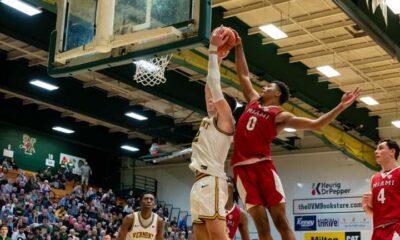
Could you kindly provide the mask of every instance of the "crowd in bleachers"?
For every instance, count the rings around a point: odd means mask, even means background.
[[[23,239],[46,240],[54,239],[71,240],[101,240],[116,239],[116,234],[122,222],[124,216],[140,209],[139,200],[131,190],[127,195],[118,198],[112,190],[104,191],[100,188],[95,190],[91,187],[83,187],[72,177],[68,178],[67,168],[62,168],[53,175],[51,168],[47,168],[43,171],[28,177],[23,170],[12,170],[13,166],[9,165],[0,172],[0,227],[0,240],[5,239],[19,240]],[[165,220],[165,239],[174,240],[191,239],[191,232],[187,225],[187,216],[182,217],[178,223],[176,217],[171,220],[168,219],[169,213],[168,208],[159,205],[153,210]],[[70,191],[64,190],[63,196],[59,196],[53,192],[57,189],[66,189],[66,185],[70,187]],[[11,173],[18,176],[11,177]]]
[[[154,211],[155,212],[161,217],[164,219],[165,225],[165,232],[164,230],[165,235],[165,239],[172,240],[183,240],[192,239],[192,234],[191,227],[188,226],[188,221],[186,213],[182,215],[179,221],[178,222],[177,217],[173,217],[172,219],[169,219],[170,214],[168,208],[165,207],[160,204],[158,204]]]

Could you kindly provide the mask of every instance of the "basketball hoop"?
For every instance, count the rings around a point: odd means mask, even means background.
[[[136,82],[140,83],[145,86],[152,86],[161,84],[166,82],[166,79],[164,75],[165,70],[173,54],[143,60],[133,61],[136,66],[136,70],[135,74],[133,78]]]

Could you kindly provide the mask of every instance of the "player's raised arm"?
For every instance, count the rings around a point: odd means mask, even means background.
[[[353,92],[346,92],[343,96],[341,101],[335,108],[316,119],[311,119],[307,118],[299,117],[287,112],[283,112],[277,116],[276,120],[277,126],[277,130],[279,131],[286,127],[289,127],[297,129],[314,130],[320,129],[321,127],[325,126],[331,122],[342,112],[354,102],[359,96],[361,92],[360,88],[356,88]]]
[[[221,87],[219,64],[221,60],[218,56],[218,48],[226,43],[227,39],[225,33],[226,28],[220,27],[213,31],[210,41],[208,72],[205,93],[207,109],[208,113],[212,112],[210,108],[215,107],[218,115],[218,127],[222,130],[226,132],[231,133],[233,128],[233,123],[232,110],[224,97]],[[209,103],[210,99],[214,103],[212,104]]]
[[[258,93],[254,89],[250,80],[250,76],[245,55],[243,48],[242,42],[240,36],[236,33],[237,40],[237,44],[235,48],[235,60],[237,73],[240,83],[242,91],[247,102],[250,102],[260,97]]]

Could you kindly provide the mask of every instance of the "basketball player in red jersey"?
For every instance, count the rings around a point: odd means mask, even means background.
[[[400,167],[397,162],[397,159],[399,155],[399,146],[394,140],[382,140],[379,143],[375,152],[376,158],[376,162],[381,166],[382,170],[371,177],[371,190],[372,194],[364,194],[362,205],[367,214],[373,217],[373,227],[374,225],[372,240],[399,240],[400,238]]]
[[[234,202],[238,202],[238,196],[235,190],[234,182],[232,178],[228,178],[228,200],[225,206],[227,213],[226,219],[229,237],[229,238],[233,240],[235,236],[237,229],[239,228],[240,235],[242,240],[250,240],[248,226],[248,221],[247,214]]]
[[[237,35],[236,58],[236,66],[241,88],[248,105],[238,121],[234,141],[234,150],[233,157],[231,162],[237,187],[242,200],[246,205],[247,210],[254,220],[260,240],[272,239],[267,215],[265,208],[269,210],[274,223],[283,240],[290,239],[295,239],[295,235],[288,222],[285,211],[285,197],[280,179],[276,172],[275,166],[271,158],[270,146],[277,133],[284,128],[306,129],[311,130],[318,129],[328,124],[336,118],[339,114],[353,103],[360,94],[360,89],[356,89],[352,92],[345,93],[340,102],[335,108],[316,119],[311,119],[299,117],[283,110],[279,107],[289,99],[289,92],[288,88],[284,83],[277,81],[263,87],[260,93],[256,92],[252,86],[249,76],[249,72],[246,61],[240,37]]]

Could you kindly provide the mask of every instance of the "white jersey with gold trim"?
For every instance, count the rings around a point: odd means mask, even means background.
[[[225,161],[227,157],[230,146],[233,140],[233,133],[226,133],[218,129],[215,117],[205,117],[203,119],[198,132],[195,137],[192,143],[192,154],[190,168],[193,172],[197,171],[222,178],[226,178],[225,169]]]
[[[126,239],[129,240],[154,240],[156,239],[157,231],[158,215],[154,213],[152,213],[152,215],[149,220],[141,220],[141,217],[139,217],[140,212],[134,212],[133,215],[133,222],[132,227],[128,234]]]

